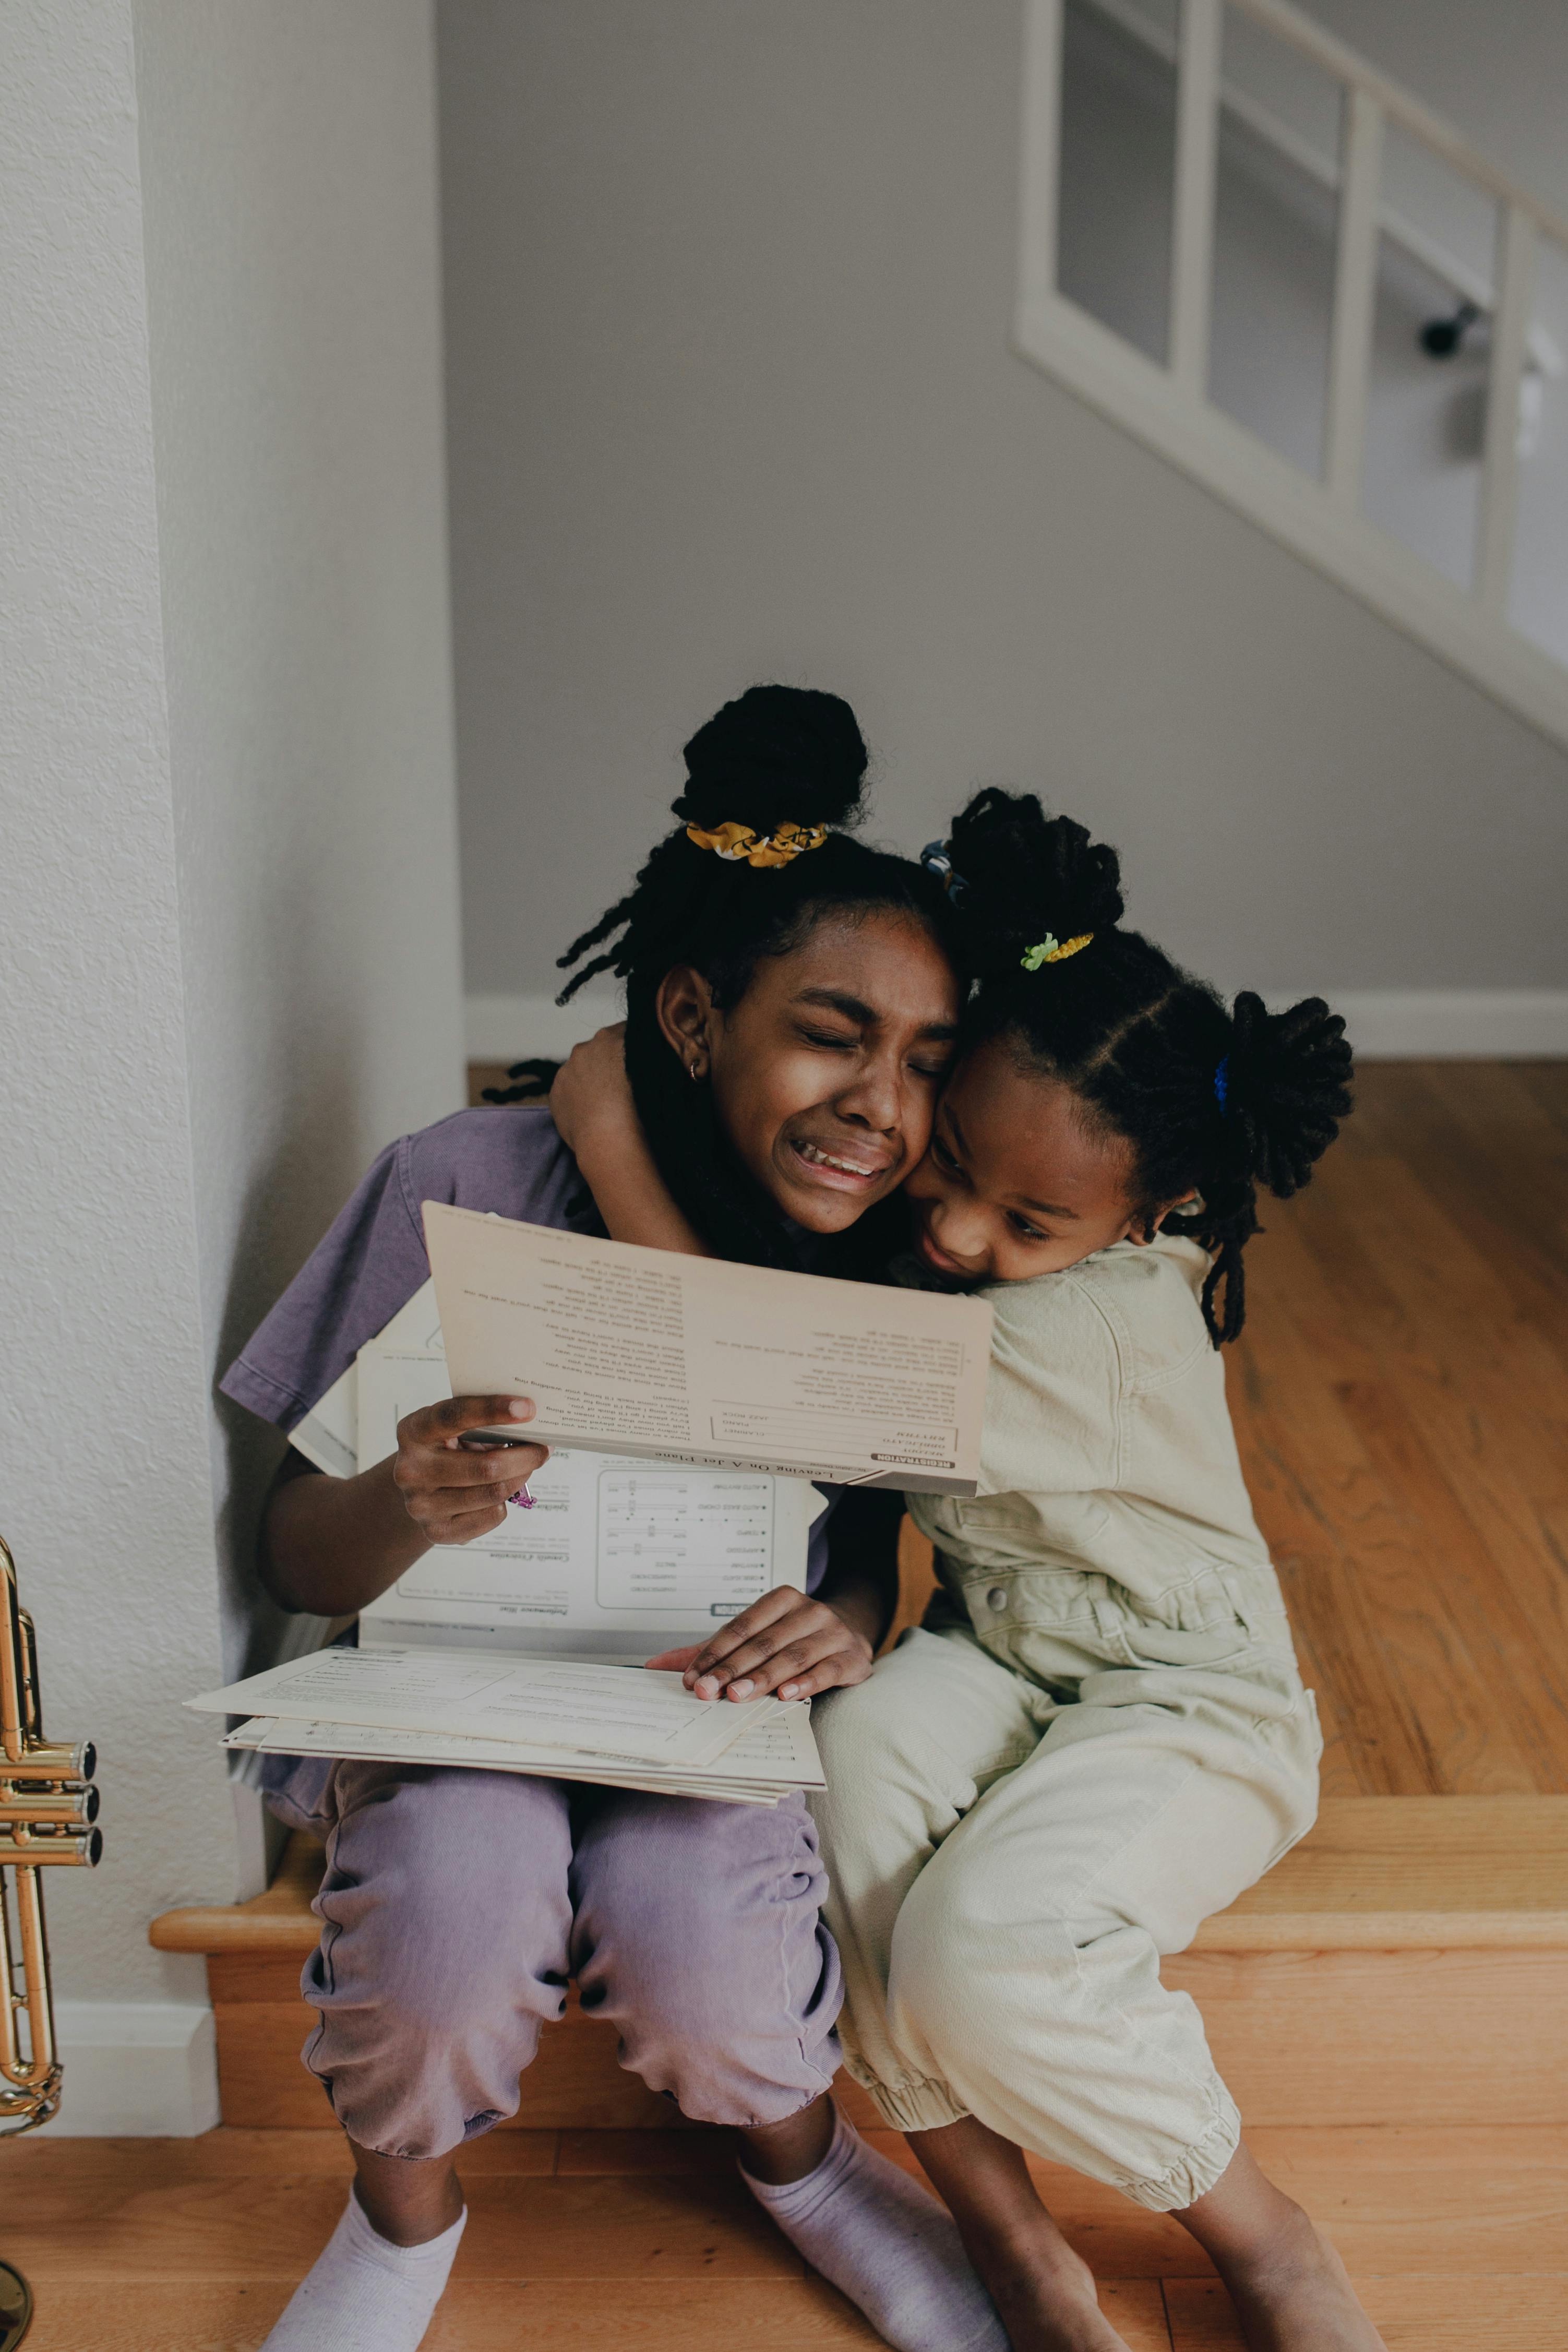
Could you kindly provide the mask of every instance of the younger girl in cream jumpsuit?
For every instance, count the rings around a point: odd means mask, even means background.
[[[816,1718],[828,1790],[814,1804],[831,1877],[827,1910],[845,1969],[844,2060],[946,2197],[1016,2347],[1113,2347],[1123,2343],[1033,2191],[1020,2150],[1073,2166],[1192,2229],[1230,2286],[1249,2344],[1278,2352],[1361,2352],[1379,2344],[1334,2254],[1240,2147],[1240,2120],[1190,1998],[1162,1985],[1159,1962],[1270,1867],[1313,1822],[1321,1736],[1236,1454],[1218,1348],[1242,1327],[1242,1245],[1256,1228],[1255,1189],[1297,1190],[1349,1106],[1343,1024],[1315,999],[1275,1017],[1245,994],[1232,1012],[1138,935],[1123,929],[1116,857],[1027,798],[986,792],[938,853],[981,980],[961,1061],[943,1097],[927,1160],[905,1188],[916,1213],[910,1279],[982,1288],[996,1310],[978,1494],[906,1500],[935,1549],[940,1587],[925,1621],[857,1687],[831,1695]]]

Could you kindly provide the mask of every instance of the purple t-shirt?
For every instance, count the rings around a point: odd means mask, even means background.
[[[221,1380],[222,1391],[267,1422],[290,1431],[430,1276],[420,1212],[423,1201],[434,1200],[544,1226],[602,1235],[605,1230],[574,1160],[542,1104],[466,1109],[391,1145],[380,1155],[306,1264]],[[808,1558],[807,1589],[815,1591],[827,1567],[827,1513],[813,1525]]]

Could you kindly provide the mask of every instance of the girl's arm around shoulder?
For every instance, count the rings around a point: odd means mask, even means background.
[[[612,1238],[693,1255],[715,1255],[678,1209],[664,1183],[643,1134],[625,1072],[623,1024],[614,1024],[573,1049],[552,1086],[549,1107],[563,1139],[570,1149]]]

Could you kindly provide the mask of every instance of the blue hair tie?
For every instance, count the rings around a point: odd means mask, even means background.
[[[938,838],[926,844],[920,854],[920,864],[928,871],[940,879],[949,898],[956,900],[967,887],[963,877],[955,872],[946,850],[946,845]]]
[[[1229,1084],[1228,1073],[1229,1058],[1228,1055],[1223,1056],[1216,1067],[1213,1079],[1215,1097],[1222,1114],[1226,1113]]]

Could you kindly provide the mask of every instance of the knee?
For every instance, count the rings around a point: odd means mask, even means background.
[[[577,1923],[584,2006],[602,2002],[612,1989],[617,2009],[632,2001],[640,2016],[672,2034],[708,2037],[739,2023],[780,1985],[815,1980],[821,1970],[817,1925],[826,1883],[813,1824],[798,1800],[773,1809],[709,1806],[653,1798],[647,1805],[619,1809],[605,1838],[580,1850],[580,1895]]]
[[[353,1792],[339,1823],[316,1907],[324,1923],[322,1940],[305,1974],[305,1996],[319,2004],[370,2006],[410,2032],[448,2033],[456,2015],[513,2002],[520,1982],[554,1977],[564,1986],[570,1924],[567,1833],[547,1805],[518,1803],[503,1776],[432,1768],[420,1777],[404,1777]]]
[[[705,1806],[655,1799],[645,1807],[617,1807],[597,1837],[580,1847],[576,1963],[582,2008],[612,2020],[621,2032],[624,2061],[653,2088],[670,2092],[688,2116],[729,2124],[772,2120],[793,2111],[827,2084],[837,2061],[831,2039],[841,1991],[837,1952],[819,1916],[825,1881],[811,1825],[798,1800],[773,1809]]]
[[[1081,2002],[1079,1940],[1070,1921],[1037,1915],[1022,1936],[1014,1931],[1015,1922],[998,1916],[998,1886],[960,1855],[944,1853],[919,1876],[898,1913],[891,1946],[888,2009],[930,2052],[937,2072],[952,2080],[972,2082],[977,2075],[1008,2071],[1023,2034],[1037,2038],[1041,2020],[1069,2021]]]

